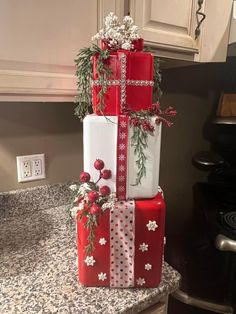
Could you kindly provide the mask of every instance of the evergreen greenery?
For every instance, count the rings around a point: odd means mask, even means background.
[[[148,136],[152,136],[152,132],[147,131],[143,127],[143,123],[144,121],[148,123],[150,123],[150,119],[151,115],[149,111],[147,111],[141,110],[143,111],[136,112],[132,112],[130,115],[132,130],[133,133],[131,137],[131,146],[134,147],[134,153],[136,157],[137,155],[136,163],[138,170],[136,177],[136,181],[134,185],[138,185],[142,183],[141,182],[142,178],[146,176],[146,166],[145,166],[147,158],[145,154],[145,149],[147,148],[148,144]],[[132,120],[134,120],[138,121],[136,125],[132,125]]]
[[[102,112],[104,105],[104,95],[106,92],[108,86],[108,82],[111,72],[105,61],[108,59],[110,54],[108,50],[103,50],[96,45],[91,46],[93,47],[85,48],[81,49],[77,56],[75,60],[76,65],[76,69],[77,85],[79,93],[75,101],[77,105],[75,109],[75,115],[79,117],[81,120],[88,114],[93,112],[92,108],[91,83],[93,71],[92,57],[97,55],[96,69],[101,87],[101,89],[98,95],[100,102],[100,109]]]

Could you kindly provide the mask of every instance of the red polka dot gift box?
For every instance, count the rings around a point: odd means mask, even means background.
[[[112,208],[108,208],[97,217],[96,225],[93,230],[92,236],[86,216],[82,217],[79,211],[77,215],[77,234],[79,265],[79,280],[82,285],[94,287],[103,286],[118,288],[139,287],[157,287],[161,280],[161,276],[163,253],[163,247],[165,216],[165,204],[161,193],[159,192],[156,197],[152,199],[116,201]],[[93,248],[88,251],[87,249],[93,239]]]

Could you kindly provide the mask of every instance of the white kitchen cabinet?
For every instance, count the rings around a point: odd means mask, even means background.
[[[139,26],[141,35],[144,39],[146,44],[156,49],[158,55],[164,57],[191,61],[210,62],[225,61],[226,57],[231,16],[232,4],[233,0],[203,0],[200,11],[207,16],[200,26],[200,35],[195,39],[195,30],[197,26],[197,17],[196,13],[198,9],[198,0],[130,0],[130,12],[136,23]]]
[[[201,11],[207,16],[200,28],[201,30],[199,38],[195,39],[197,0],[75,0],[42,0],[38,1],[26,0],[0,0],[0,101],[73,101],[77,92],[74,60],[80,48],[91,45],[91,38],[102,26],[104,16],[113,10],[120,18],[129,11],[135,22],[140,28],[141,35],[145,40],[146,44],[156,49],[156,54],[163,57],[183,60],[209,62],[224,61],[226,57],[231,12],[232,0],[204,0]]]
[[[80,48],[91,45],[91,37],[96,34],[102,23],[103,16],[112,11],[123,16],[124,8],[124,1],[110,0],[59,0],[42,0],[38,1],[26,0],[0,0],[0,101],[73,101],[74,97],[77,93],[74,60]]]

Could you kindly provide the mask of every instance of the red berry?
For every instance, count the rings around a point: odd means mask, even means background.
[[[76,203],[76,206],[80,206],[79,205],[83,199],[82,195],[81,197],[79,197]]]
[[[169,108],[165,109],[164,114],[167,116],[174,116],[172,117],[176,116],[177,112],[173,107],[167,107]]]
[[[158,102],[153,104],[152,105],[152,113],[156,115],[160,115],[161,114],[160,103]]]
[[[98,159],[96,159],[96,162],[95,160],[94,165],[95,169],[100,170],[102,170],[104,167],[104,162],[102,160]]]
[[[142,127],[144,131],[150,132],[154,132],[154,128],[148,120],[144,120],[142,123]]]
[[[80,177],[80,182],[85,183],[85,182],[89,182],[90,180],[90,174],[86,172],[81,172]]]
[[[103,185],[100,189],[100,194],[103,196],[108,196],[111,192],[111,191],[109,187],[104,185],[104,187]]]
[[[88,197],[89,201],[93,203],[94,202],[99,198],[99,194],[95,191],[89,191],[88,193]]]
[[[94,204],[90,207],[89,212],[92,214],[97,214],[101,211],[101,207],[96,204]]]
[[[138,118],[132,118],[131,121],[131,125],[135,127],[139,126],[140,124],[140,122]]]
[[[104,169],[101,174],[101,178],[106,179],[112,178],[111,177],[112,174],[111,171],[112,170]]]

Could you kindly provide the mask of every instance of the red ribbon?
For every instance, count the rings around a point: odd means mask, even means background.
[[[117,160],[116,171],[116,192],[118,200],[126,200],[126,191],[127,185],[126,187],[127,169],[127,161],[128,155],[127,157],[128,147],[128,135],[129,123],[129,119],[127,116],[123,115],[119,115],[118,117],[117,148]]]

